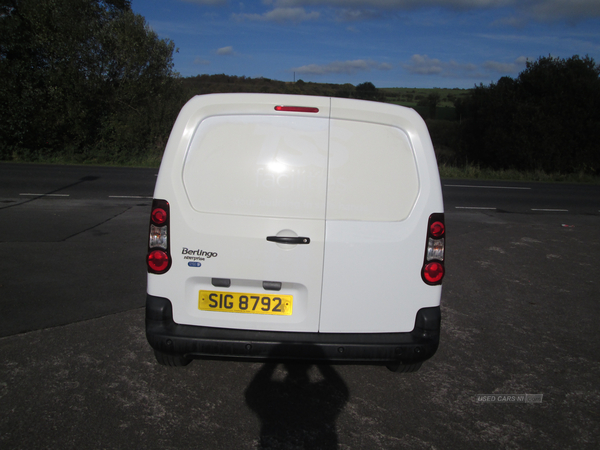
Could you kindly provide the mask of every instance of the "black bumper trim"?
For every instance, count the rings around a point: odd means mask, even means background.
[[[441,317],[439,307],[424,308],[418,311],[413,331],[405,333],[325,333],[281,332],[242,330],[184,325],[174,323],[171,302],[165,298],[147,295],[146,310],[146,336],[151,347],[162,352],[192,358],[262,361],[288,361],[321,362],[340,364],[389,364],[393,363],[412,364],[424,361],[432,357],[438,349]]]

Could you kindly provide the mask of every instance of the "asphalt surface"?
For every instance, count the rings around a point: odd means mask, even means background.
[[[144,336],[145,273],[143,259],[154,170],[0,165],[0,251],[0,436],[0,449],[127,449],[131,448],[170,449],[338,448],[343,449],[530,449],[597,448],[600,437],[600,350],[598,345],[600,237],[600,195],[598,187],[551,186],[548,194],[542,185],[500,184],[504,187],[530,187],[524,194],[517,189],[444,187],[447,230],[447,275],[443,284],[441,345],[436,355],[415,374],[396,374],[374,366],[292,366],[198,360],[183,369],[158,366]],[[535,403],[495,403],[489,400],[513,400],[500,394],[543,394]],[[445,180],[444,184],[478,184]]]
[[[1,261],[0,289],[3,294],[0,298],[0,337],[18,333],[71,323],[143,306],[145,301],[145,256],[149,212],[157,169],[133,169],[97,167],[0,164],[0,221],[5,225],[0,236],[0,244],[7,257]]]

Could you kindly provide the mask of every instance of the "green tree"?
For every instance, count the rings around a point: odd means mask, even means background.
[[[428,96],[421,99],[417,104],[417,106],[422,106],[427,107],[428,118],[432,119],[436,118],[437,107],[441,100],[441,96],[437,91],[432,93],[428,94]]]
[[[351,97],[355,90],[355,88],[352,84],[348,83],[341,85],[339,85],[335,91],[334,95],[335,97],[346,98],[351,98]]]
[[[144,18],[131,12],[130,1],[123,0],[3,0],[0,7],[0,103],[7,106],[0,110],[0,159],[32,159],[66,153],[76,159],[93,159],[102,154],[105,159],[119,158],[120,152],[139,153],[164,132],[162,123],[169,114],[160,98],[172,93],[176,83],[172,71],[173,42],[160,39],[146,26]]]
[[[525,170],[543,170],[549,172],[585,172],[595,174],[600,173],[600,152],[597,145],[600,140],[600,111],[597,107],[600,101],[600,67],[588,56],[581,58],[576,55],[568,59],[542,57],[534,62],[528,62],[525,70],[515,79],[504,77],[488,86],[479,85],[466,100],[456,103],[457,113],[462,119],[462,155],[465,160],[497,169],[514,168]]]
[[[365,83],[358,84],[355,89],[355,94],[357,98],[367,100],[377,100],[380,98],[380,94],[378,90],[373,83],[369,82],[363,82]]]

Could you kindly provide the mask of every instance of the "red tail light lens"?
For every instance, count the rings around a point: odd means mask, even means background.
[[[148,255],[147,261],[149,269],[154,273],[164,273],[168,269],[170,261],[169,257],[165,251],[159,250],[152,250]]]
[[[444,223],[439,221],[434,221],[430,226],[430,232],[433,237],[436,238],[442,237],[444,235],[445,229]]]
[[[440,285],[445,273],[444,263],[445,255],[445,234],[444,213],[435,213],[430,216],[428,223],[425,256],[421,273],[423,281],[427,284],[432,285]]]
[[[444,275],[444,267],[441,263],[437,262],[433,262],[426,264],[423,270],[423,276],[426,282],[430,284],[438,284],[442,279]]]
[[[169,229],[169,203],[164,200],[154,199],[151,212],[149,234],[147,260],[147,268],[149,273],[158,274],[162,274],[168,271],[171,265],[169,245],[170,240]]]
[[[156,225],[162,225],[166,223],[167,218],[167,214],[165,210],[161,208],[156,208],[152,210],[151,217],[152,222]]]

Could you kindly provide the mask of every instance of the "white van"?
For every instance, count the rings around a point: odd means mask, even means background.
[[[395,371],[412,372],[436,352],[439,340],[441,283],[444,273],[444,222],[442,192],[433,148],[425,123],[414,110],[394,105],[349,99],[269,94],[213,94],[193,97],[182,109],[170,135],[156,182],[149,232],[146,334],[160,364],[184,365],[197,358],[253,360],[321,361],[328,363],[381,364]]]

